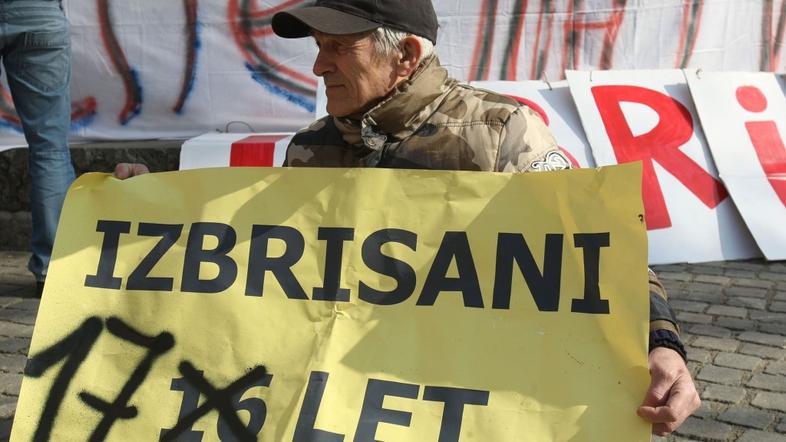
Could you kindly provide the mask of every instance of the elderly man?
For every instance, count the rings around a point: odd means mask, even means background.
[[[276,13],[272,22],[274,33],[285,38],[313,37],[319,49],[313,68],[314,74],[323,77],[326,88],[328,116],[317,121],[294,136],[287,150],[286,164],[290,166],[415,168],[520,172],[565,169],[570,164],[560,151],[542,120],[532,111],[503,96],[463,85],[448,76],[434,53],[438,27],[436,15],[430,0],[377,1],[373,0],[318,0],[314,6]],[[673,432],[699,405],[700,401],[685,362],[685,352],[677,334],[676,320],[666,301],[666,294],[655,275],[650,271],[651,324],[649,361],[652,381],[638,414],[653,424],[653,432],[661,436]]]
[[[431,0],[318,0],[314,6],[276,13],[272,22],[274,33],[285,38],[313,37],[319,49],[312,71],[325,79],[328,115],[295,134],[287,150],[286,165],[324,167],[375,167],[522,172],[564,169],[570,167],[542,120],[531,110],[504,96],[460,84],[448,76],[434,53],[438,26]],[[649,364],[652,381],[637,414],[653,424],[654,434],[665,435],[676,429],[701,403],[685,362],[685,351],[679,339],[676,320],[666,300],[666,294],[654,273],[650,272],[650,347]],[[115,173],[120,179],[146,172],[143,165],[119,164]]]

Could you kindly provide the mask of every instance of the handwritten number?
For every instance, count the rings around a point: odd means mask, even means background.
[[[24,372],[27,377],[38,378],[43,376],[50,367],[65,359],[63,366],[57,375],[49,392],[37,427],[33,437],[33,441],[49,441],[53,426],[66,392],[76,372],[86,358],[101,333],[103,329],[103,321],[97,317],[90,317],[84,321],[80,327],[60,341],[29,359]]]

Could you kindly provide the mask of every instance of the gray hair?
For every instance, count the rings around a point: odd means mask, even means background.
[[[377,53],[382,56],[387,56],[401,49],[400,45],[403,39],[410,36],[415,37],[420,42],[422,50],[421,57],[418,63],[420,63],[425,59],[434,53],[434,44],[428,39],[405,32],[392,29],[383,26],[375,30],[372,34],[372,38],[374,42]]]

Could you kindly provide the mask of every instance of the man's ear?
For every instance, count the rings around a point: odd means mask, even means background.
[[[398,61],[397,71],[398,77],[407,77],[411,76],[417,68],[421,59],[423,48],[418,38],[410,35],[403,39],[400,44],[400,57]]]

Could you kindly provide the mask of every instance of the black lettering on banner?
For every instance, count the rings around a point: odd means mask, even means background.
[[[600,259],[600,248],[610,246],[610,232],[602,232],[604,233],[585,234],[574,234],[574,240],[576,247],[583,249],[583,256],[584,272],[585,278],[583,299],[573,299],[572,304],[571,311],[579,313],[602,314],[610,314],[609,301],[601,298],[599,283]]]
[[[163,332],[154,337],[147,336],[134,329],[117,317],[109,317],[106,322],[107,331],[121,339],[147,349],[147,354],[133,372],[117,397],[113,402],[107,402],[88,392],[84,391],[79,394],[80,399],[87,405],[101,413],[103,417],[91,435],[89,441],[104,441],[115,421],[119,419],[131,419],[137,416],[138,412],[137,407],[127,405],[130,399],[147,377],[156,359],[173,348],[175,341],[171,333]]]
[[[416,274],[413,268],[405,262],[382,254],[381,249],[383,245],[389,242],[403,244],[415,252],[417,243],[417,234],[406,230],[392,228],[379,230],[369,235],[363,243],[361,251],[362,260],[369,269],[383,275],[388,276],[396,280],[397,284],[396,288],[390,291],[382,291],[372,288],[363,282],[359,280],[359,299],[369,303],[380,305],[392,305],[402,302],[410,297],[416,287]]]
[[[272,375],[268,374],[260,378],[243,391],[239,391],[232,396],[233,408],[236,410],[247,410],[250,416],[247,431],[254,435],[258,435],[262,429],[267,416],[267,409],[266,404],[262,398],[253,397],[242,400],[242,397],[246,390],[255,387],[269,387],[272,380]],[[227,420],[224,416],[220,416],[217,425],[217,431],[220,440],[224,442],[236,440]]]
[[[247,280],[245,296],[262,296],[265,283],[265,274],[269,271],[276,277],[286,296],[290,299],[308,300],[307,295],[297,280],[291,268],[303,255],[305,247],[305,242],[301,232],[289,226],[255,225],[252,228],[249,257]],[[286,244],[285,252],[279,257],[267,257],[269,239],[280,239]]]
[[[393,396],[412,399],[417,399],[420,385],[373,379],[369,379],[355,436],[353,442],[375,442],[377,426],[382,422],[408,427],[411,421],[411,413],[399,410],[383,409],[384,396]]]
[[[24,371],[25,375],[34,378],[42,377],[48,369],[63,359],[65,360],[50,389],[37,427],[33,437],[34,441],[49,441],[53,426],[66,392],[76,372],[86,358],[104,328],[101,319],[95,316],[87,319],[73,332],[48,348],[35,355],[30,357]]]
[[[96,231],[104,233],[97,270],[95,275],[86,275],[85,282],[86,287],[113,289],[118,290],[121,286],[122,279],[113,275],[117,258],[117,253],[120,235],[130,233],[131,222],[121,221],[98,220],[97,223]]]
[[[499,233],[498,237],[495,276],[492,307],[496,309],[509,309],[512,283],[513,264],[516,263],[527,284],[539,311],[558,311],[559,305],[563,238],[563,234],[546,234],[543,267],[543,272],[539,270],[523,235],[519,233]]]
[[[348,302],[350,298],[350,290],[346,288],[341,288],[340,285],[343,251],[343,245],[345,241],[352,241],[354,237],[354,229],[339,227],[334,228],[330,227],[320,227],[318,230],[318,239],[327,241],[326,248],[326,256],[324,274],[324,287],[314,287],[312,299],[317,300]]]
[[[236,245],[236,232],[231,226],[219,223],[203,222],[192,223],[189,235],[184,259],[181,291],[197,293],[216,293],[224,291],[233,284],[237,275],[237,265],[233,259],[226,254]],[[218,266],[218,274],[215,278],[207,280],[199,279],[201,263],[212,263]],[[218,239],[218,243],[214,249],[210,250],[203,249],[205,236],[213,236]]]
[[[183,224],[167,224],[139,223],[137,235],[142,236],[161,236],[160,240],[154,247],[142,260],[136,268],[129,276],[126,285],[126,290],[171,291],[173,287],[173,278],[169,277],[148,277],[149,273],[164,255],[176,242],[179,238],[182,232]]]
[[[416,305],[434,306],[437,296],[443,291],[462,292],[465,307],[483,308],[483,302],[478,277],[466,232],[446,232],[427,277]],[[458,277],[446,277],[451,263],[455,259]]]
[[[256,435],[261,431],[267,416],[267,408],[263,399],[254,397],[241,400],[246,391],[254,387],[269,387],[272,380],[272,375],[267,374],[252,385],[235,393],[232,398],[234,410],[245,410],[249,412],[250,417],[247,429],[249,433]],[[171,390],[183,392],[183,398],[178,417],[178,421],[182,420],[195,411],[199,404],[200,393],[195,386],[187,382],[185,377],[172,379]],[[203,431],[194,430],[190,426],[177,436],[177,442],[201,442],[203,435]],[[217,424],[217,433],[221,441],[232,441],[236,440],[224,417],[219,417]],[[165,434],[172,430],[164,428],[160,433],[160,438],[163,438]],[[197,371],[198,375],[203,376],[203,371]]]
[[[215,410],[219,413],[219,417],[224,419],[229,430],[236,440],[243,441],[257,441],[257,435],[249,430],[240,419],[232,404],[233,398],[238,392],[242,392],[255,385],[268,374],[264,366],[257,366],[224,389],[217,389],[206,380],[200,371],[187,361],[179,363],[179,370],[188,383],[194,386],[200,393],[206,397],[206,401],[192,412],[180,419],[172,429],[162,433],[160,441],[176,441],[179,435],[191,429],[194,423],[210,411]]]
[[[170,390],[183,392],[183,396],[177,421],[180,421],[184,419],[198,407],[200,395],[199,391],[192,385],[188,383],[185,377],[181,377],[172,379]],[[189,426],[181,432],[177,438],[177,442],[201,442],[204,431],[194,430]],[[163,428],[160,433],[159,439],[163,439],[164,435],[172,429]],[[201,376],[204,372],[198,371]]]
[[[344,440],[344,435],[330,432],[314,428],[319,408],[329,376],[328,372],[313,371],[310,375],[300,412],[293,437],[293,441],[301,442],[340,442]]]
[[[459,440],[460,432],[462,424],[464,405],[473,405],[488,406],[489,391],[444,387],[426,386],[424,392],[424,400],[441,402],[445,403],[438,442],[451,442]]]

